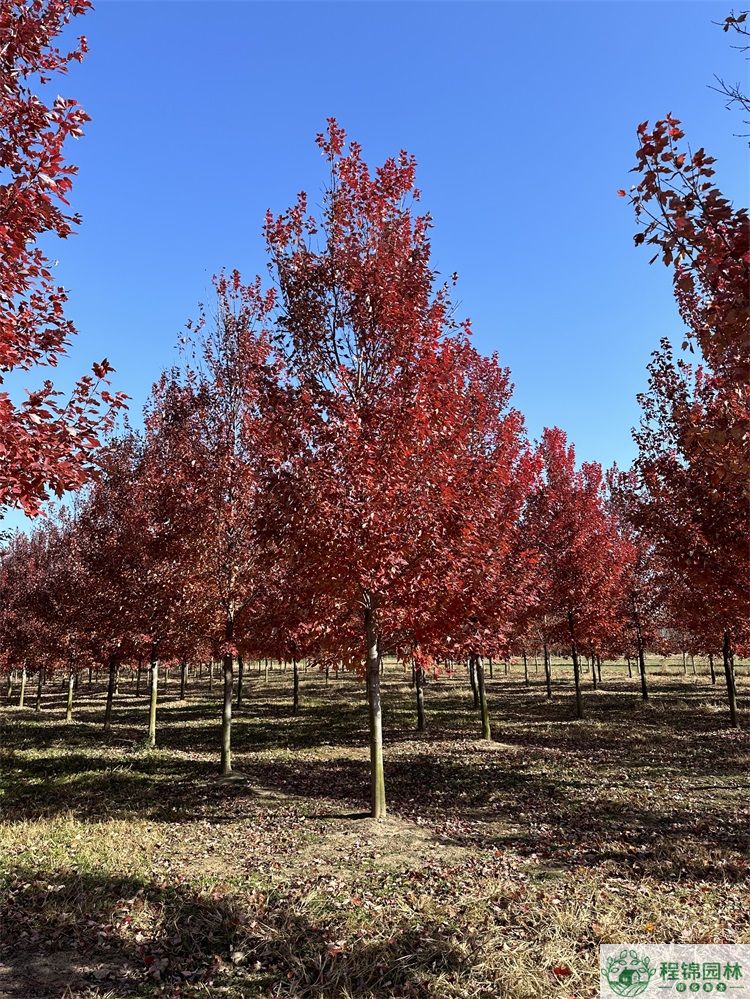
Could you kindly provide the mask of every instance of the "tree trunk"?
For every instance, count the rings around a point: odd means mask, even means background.
[[[93,667],[91,663],[88,668],[88,688],[91,689],[93,681]]]
[[[232,772],[231,753],[231,738],[232,710],[234,675],[233,670],[233,656],[231,651],[227,650],[223,657],[223,700],[222,723],[221,764],[221,775],[227,775]],[[225,640],[228,645],[232,642],[234,629],[233,614],[230,610],[227,615],[225,623]]]
[[[35,711],[40,712],[41,710],[42,694],[44,678],[44,668],[40,665],[38,669],[38,675],[36,696],[35,705]]]
[[[9,670],[7,677],[6,702],[10,702],[11,696],[12,696],[13,676],[12,670]]]
[[[137,665],[136,672],[136,696],[140,696],[141,690],[142,663],[142,660],[139,658]]]
[[[592,651],[590,659],[591,668],[592,676],[592,685],[594,690],[598,689],[597,688],[597,682],[596,663],[595,656]]]
[[[375,612],[367,595],[365,610],[365,629],[367,664],[367,685],[369,716],[371,771],[371,816],[376,819],[383,819],[386,814],[386,802],[383,761],[382,712],[377,633]]]
[[[632,678],[632,674],[631,657],[628,655],[626,658],[627,663],[628,675],[629,678]]]
[[[185,659],[183,659],[180,664],[180,700],[184,702],[186,694],[186,680],[187,664]]]
[[[237,709],[240,710],[242,706],[244,673],[244,657],[239,655],[238,660],[237,694],[236,703]]]
[[[485,685],[484,667],[481,656],[477,655],[474,659],[481,714],[482,732],[482,738],[487,741],[492,739]]]
[[[739,727],[734,672],[732,664],[732,658],[730,633],[727,629],[724,634],[722,653],[726,680],[730,714],[730,723],[732,727]]]
[[[295,657],[293,660],[293,697],[292,714],[297,715],[299,711],[299,674],[298,661]]]
[[[576,716],[579,720],[583,718],[583,706],[580,679],[580,666],[578,652],[575,637],[574,625],[572,612],[568,612],[568,620],[571,643],[571,648],[573,663],[576,703]]]
[[[75,673],[71,667],[69,672],[68,683],[66,713],[66,722],[70,723],[73,719],[73,697],[74,689]]]
[[[23,708],[25,703],[25,695],[27,679],[27,671],[25,663],[22,668],[21,679],[21,683],[19,701],[19,708]]]
[[[551,666],[549,652],[547,645],[545,641],[543,648],[544,667],[546,687],[546,696],[549,700],[552,698],[551,677]]]
[[[597,673],[599,685],[601,685],[602,679],[601,671],[602,669],[602,664],[601,657],[597,655],[596,660]]]
[[[158,660],[153,655],[150,666],[150,692],[149,715],[148,744],[150,748],[156,748],[156,724],[157,710],[158,688],[158,679],[159,671]]]
[[[530,681],[529,679],[528,664],[527,655],[524,649],[522,653],[523,658],[524,672],[524,682],[526,686],[529,686]]]
[[[418,666],[414,671],[416,695],[417,715],[417,731],[421,732],[425,731],[424,687],[425,677],[424,669]]]
[[[473,709],[478,710],[480,706],[479,692],[477,680],[475,659],[473,655],[470,655],[468,662],[469,675],[473,698]]]
[[[105,710],[104,725],[105,734],[109,732],[111,728],[111,724],[113,705],[113,700],[116,682],[117,662],[116,658],[112,655],[109,659],[108,668],[108,683]]]
[[[637,645],[642,698],[645,702],[649,697],[646,677],[645,656],[641,630],[639,621],[636,618],[636,627]]]
[[[488,661],[489,669],[489,674],[491,681],[494,677],[493,666],[493,658],[489,657]]]
[[[714,665],[714,658],[713,653],[709,653],[709,663],[712,686],[716,684],[716,677]]]

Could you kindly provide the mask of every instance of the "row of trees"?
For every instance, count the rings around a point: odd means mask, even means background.
[[[343,665],[361,674],[368,688],[373,816],[385,814],[380,679],[380,658],[390,652],[414,664],[418,697],[424,698],[424,676],[448,662],[467,661],[476,680],[484,737],[491,737],[483,668],[485,659],[542,648],[549,681],[549,650],[566,650],[572,658],[578,718],[583,716],[580,658],[632,654],[639,660],[643,698],[648,696],[644,649],[658,649],[670,628],[692,634],[694,651],[722,652],[732,723],[737,724],[732,656],[747,640],[747,265],[747,219],[714,190],[708,157],[679,152],[680,127],[669,119],[639,130],[638,182],[629,195],[644,224],[638,236],[674,267],[679,309],[705,364],[694,371],[664,345],[653,361],[636,464],[629,473],[576,462],[573,448],[557,427],[530,443],[521,414],[511,406],[510,372],[472,347],[470,323],[456,321],[448,284],[440,284],[430,261],[430,216],[418,214],[414,158],[402,152],[372,172],[334,119],[317,139],[330,174],[319,217],[310,214],[303,194],[285,214],[267,216],[264,228],[271,280],[244,283],[237,271],[215,279],[216,299],[188,332],[179,366],[162,374],[146,407],[142,434],[126,429],[100,449],[96,479],[80,501],[7,544],[0,565],[0,648],[6,668],[77,669],[93,660],[109,669],[108,726],[119,663],[150,662],[150,742],[155,743],[159,664],[220,659],[223,673],[222,773],[230,772],[233,692],[237,659],[250,656]]]

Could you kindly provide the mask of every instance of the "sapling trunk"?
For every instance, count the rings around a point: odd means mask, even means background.
[[[632,674],[631,657],[628,655],[626,658],[627,662],[628,676],[630,678],[632,678]]]
[[[469,656],[468,666],[470,682],[473,696],[473,709],[478,710],[480,706],[479,692],[477,680],[475,659],[473,655]]]
[[[37,688],[36,694],[35,709],[36,712],[41,711],[42,695],[44,676],[44,671],[42,666],[40,665],[38,669]]]
[[[543,648],[544,667],[546,688],[546,695],[548,699],[552,699],[551,676],[551,667],[549,651],[545,641]]]
[[[25,664],[22,668],[21,677],[21,683],[19,699],[19,708],[23,708],[25,703],[25,695],[27,679],[27,670]]]
[[[478,691],[479,695],[482,727],[482,738],[489,741],[492,738],[485,684],[484,668],[481,656],[474,656]]]
[[[7,678],[6,701],[9,702],[11,698],[12,694],[13,678],[12,672],[13,671],[9,670]]]
[[[730,713],[730,723],[732,727],[739,727],[738,713],[737,709],[735,679],[732,661],[731,638],[729,630],[725,630],[722,651]]]
[[[243,656],[238,656],[238,663],[237,693],[236,704],[238,711],[242,706],[244,671],[244,660]]]
[[[417,717],[417,731],[422,732],[425,730],[425,717],[424,696],[425,672],[423,668],[415,666],[414,671],[416,695]]]
[[[571,643],[571,648],[573,664],[576,704],[576,716],[579,720],[583,718],[583,706],[580,679],[580,666],[575,634],[573,616],[572,612],[568,612],[568,620]]]
[[[601,657],[597,655],[596,662],[598,681],[601,686],[602,678],[601,672],[602,668],[602,664]]]
[[[709,665],[712,685],[716,685],[716,677],[714,665],[714,658],[713,653],[709,653],[708,660],[709,658]]]
[[[73,702],[74,688],[75,674],[72,668],[69,670],[68,683],[66,713],[66,722],[70,723],[73,719]]]
[[[489,657],[488,661],[489,667],[489,671],[490,679],[494,679],[493,666],[493,658]]]
[[[528,662],[527,655],[524,649],[522,653],[523,658],[524,674],[524,682],[526,686],[529,686],[530,680],[529,681]]]
[[[376,819],[383,819],[386,814],[386,802],[383,760],[382,711],[377,632],[375,614],[368,595],[365,607],[365,627],[370,750],[371,768],[371,816]]]
[[[232,772],[231,751],[231,733],[233,689],[234,678],[233,669],[233,657],[230,651],[223,656],[223,699],[222,722],[221,765],[221,775],[227,775]],[[230,641],[233,628],[227,628],[230,633]]]
[[[298,661],[295,657],[293,660],[293,697],[292,714],[295,715],[299,713],[299,674]]]
[[[639,670],[641,685],[642,700],[648,700],[648,690],[646,676],[645,656],[643,640],[639,621],[636,619],[636,631],[638,651]]]
[[[153,656],[150,666],[150,692],[149,713],[148,744],[150,748],[156,748],[156,730],[159,668],[157,659]]]
[[[117,662],[115,656],[110,656],[108,666],[108,684],[105,708],[104,725],[105,734],[109,732],[111,728],[114,695],[116,682]]]
[[[187,663],[183,658],[180,665],[180,700],[184,702],[186,694],[186,685]]]
[[[590,661],[592,676],[592,685],[594,690],[598,689],[597,688],[597,682],[596,663],[594,654],[592,653]]]

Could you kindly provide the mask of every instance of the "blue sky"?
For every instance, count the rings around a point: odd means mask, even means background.
[[[556,423],[569,433],[580,458],[627,464],[634,453],[629,430],[639,417],[635,394],[645,386],[648,357],[662,335],[680,336],[667,271],[632,246],[632,213],[615,191],[629,184],[637,122],[672,112],[682,119],[689,137],[718,158],[718,182],[735,201],[747,204],[746,145],[732,134],[742,126],[709,88],[714,73],[741,80],[747,65],[713,22],[729,12],[726,3],[640,2],[524,3],[212,2],[100,0],[96,10],[79,21],[92,51],[59,88],[82,102],[93,119],[84,138],[70,147],[71,158],[81,166],[72,201],[84,218],[80,233],[54,249],[80,333],[61,369],[61,383],[105,354],[116,367],[115,386],[131,395],[135,423],[152,381],[175,357],[175,340],[221,266],[239,267],[248,277],[265,266],[260,230],[265,209],[282,210],[304,188],[316,202],[325,175],[314,137],[332,114],[360,141],[370,162],[405,148],[417,155],[423,206],[434,215],[434,259],[441,273],[458,271],[460,312],[473,320],[477,346],[509,364],[531,436]]]

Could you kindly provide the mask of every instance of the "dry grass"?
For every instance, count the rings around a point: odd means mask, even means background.
[[[644,706],[624,668],[605,667],[603,688],[586,692],[587,720],[574,723],[567,671],[560,667],[554,700],[547,703],[538,674],[527,689],[519,675],[497,672],[489,685],[495,742],[483,745],[463,678],[432,683],[427,690],[429,732],[414,733],[412,694],[395,665],[386,674],[386,768],[391,814],[381,825],[361,816],[367,796],[366,714],[361,689],[351,677],[325,685],[317,673],[304,676],[302,714],[290,717],[291,675],[273,672],[269,683],[250,675],[247,702],[235,725],[235,777],[217,779],[218,692],[192,686],[187,702],[177,701],[174,683],[160,711],[160,749],[142,749],[146,707],[125,686],[117,701],[114,739],[101,738],[102,694],[83,685],[73,726],[64,724],[64,694],[49,690],[42,713],[9,707],[2,711],[2,822],[0,826],[0,997],[242,996],[560,999],[598,996],[597,946],[603,941],[750,941],[749,736],[727,728],[721,687],[675,668],[652,676],[653,698]],[[742,675],[739,687],[744,707],[750,683]]]

